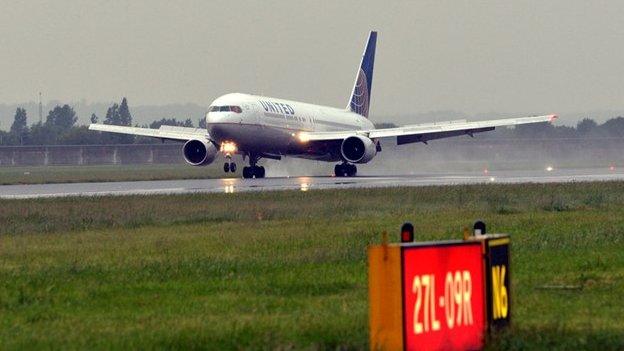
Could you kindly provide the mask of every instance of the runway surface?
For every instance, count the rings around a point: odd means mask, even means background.
[[[555,169],[553,170],[523,171],[502,171],[486,173],[432,173],[398,176],[365,176],[349,178],[325,177],[290,177],[255,179],[226,178],[222,179],[150,181],[92,183],[43,184],[39,185],[10,185],[0,186],[0,199],[39,198],[51,197],[80,196],[171,194],[202,193],[231,193],[255,191],[296,190],[304,191],[315,189],[377,188],[382,187],[448,185],[488,183],[546,183],[561,182],[624,180],[624,171],[605,169]]]

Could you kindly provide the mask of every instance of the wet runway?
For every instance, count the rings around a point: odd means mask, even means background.
[[[255,179],[226,178],[222,179],[151,181],[93,183],[46,184],[38,185],[10,185],[0,186],[0,199],[31,198],[78,196],[129,195],[205,193],[231,193],[255,191],[297,190],[304,191],[319,189],[378,188],[383,187],[449,185],[488,183],[540,183],[590,181],[624,180],[624,170],[604,169],[555,169],[551,170],[523,171],[503,171],[484,173],[469,172],[447,173],[427,173],[397,176],[365,176],[350,178],[324,177],[290,177]]]

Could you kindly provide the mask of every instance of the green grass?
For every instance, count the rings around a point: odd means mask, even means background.
[[[0,201],[0,349],[43,348],[70,349],[294,349],[366,349],[368,338],[366,246],[379,241],[382,230],[388,230],[396,241],[403,220],[413,221],[418,240],[460,238],[462,228],[477,218],[485,219],[492,231],[512,233],[512,267],[513,329],[493,337],[490,349],[624,349],[624,322],[621,305],[624,286],[624,183],[620,182],[535,185],[482,185],[438,187],[166,196],[144,196]],[[543,289],[555,285],[575,285],[573,290]]]
[[[110,165],[66,166],[34,166],[0,167],[0,185],[23,184],[64,183],[87,182],[137,181],[142,180],[196,179],[216,178],[224,176],[220,164],[212,165],[208,167],[195,167],[184,164],[157,164],[149,165]]]

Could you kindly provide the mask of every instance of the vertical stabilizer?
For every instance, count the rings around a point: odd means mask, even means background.
[[[373,72],[377,34],[377,31],[371,31],[369,35],[368,39],[356,77],[351,95],[349,104],[347,108],[351,111],[359,114],[365,117],[368,117],[370,102],[371,91],[373,76]]]

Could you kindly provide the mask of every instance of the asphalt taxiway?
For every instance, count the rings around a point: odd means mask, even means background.
[[[258,179],[242,179],[236,178],[123,182],[19,185],[8,185],[0,186],[0,199],[39,198],[73,196],[140,195],[159,194],[218,193],[231,193],[255,191],[296,190],[304,191],[315,189],[377,188],[382,187],[450,185],[489,183],[541,183],[595,181],[624,180],[624,171],[609,169],[595,169],[564,169],[500,171],[485,173],[468,172],[448,173],[430,173],[396,176],[362,176],[349,178],[331,177],[307,177],[301,176]]]

